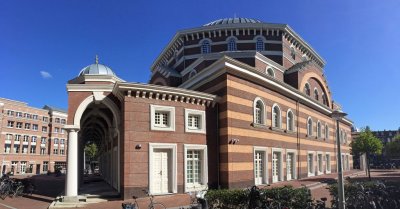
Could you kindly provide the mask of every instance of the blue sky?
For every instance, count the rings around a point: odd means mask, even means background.
[[[76,76],[82,68],[94,62],[95,54],[99,54],[100,62],[111,67],[117,75],[127,81],[142,82],[146,83],[150,75],[150,65],[174,35],[177,30],[196,27],[220,18],[231,17],[245,17],[258,19],[265,22],[289,24],[304,39],[327,61],[325,72],[335,101],[341,104],[357,127],[370,126],[373,130],[396,129],[400,126],[400,110],[399,106],[400,74],[398,63],[400,53],[400,1],[346,0],[330,1],[326,0],[260,1],[217,1],[213,0],[191,1],[110,1],[91,0],[22,1],[1,0],[0,8],[0,97],[24,101],[35,107],[41,107],[46,104],[67,108],[66,82]]]

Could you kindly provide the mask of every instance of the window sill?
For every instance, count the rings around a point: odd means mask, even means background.
[[[279,132],[285,132],[285,130],[281,128],[277,127],[270,127],[271,130]]]
[[[296,131],[286,130],[284,132],[291,135],[295,135],[298,133]]]
[[[269,129],[267,128],[269,127],[264,124],[254,123],[254,122],[250,125],[256,128],[258,128]]]

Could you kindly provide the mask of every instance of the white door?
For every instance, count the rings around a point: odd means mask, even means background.
[[[155,194],[168,193],[169,191],[168,185],[168,180],[169,176],[168,175],[169,171],[168,166],[168,150],[155,150],[153,154],[153,179],[153,190]]]
[[[26,162],[21,162],[20,167],[20,172],[21,174],[25,174],[26,170]]]
[[[254,160],[254,164],[255,180],[255,184],[258,185],[263,183],[263,171],[264,173],[263,164],[263,153],[259,151],[256,151],[255,153]]]
[[[275,152],[273,153],[272,166],[272,172],[273,182],[277,182],[279,179],[279,153]]]
[[[292,153],[288,153],[287,156],[286,166],[287,168],[287,180],[292,180],[293,176],[293,168],[294,158],[294,154]]]

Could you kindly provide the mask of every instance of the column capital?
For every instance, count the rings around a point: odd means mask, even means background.
[[[80,126],[78,125],[65,125],[64,128],[67,132],[76,132],[80,130]]]

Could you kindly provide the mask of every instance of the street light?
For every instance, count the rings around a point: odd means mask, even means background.
[[[339,204],[339,209],[345,209],[344,187],[343,176],[342,166],[341,149],[340,135],[339,128],[339,122],[344,116],[348,115],[340,110],[335,110],[331,113],[331,117],[336,120],[336,139],[337,145],[338,167],[338,191],[339,199],[338,206]]]

